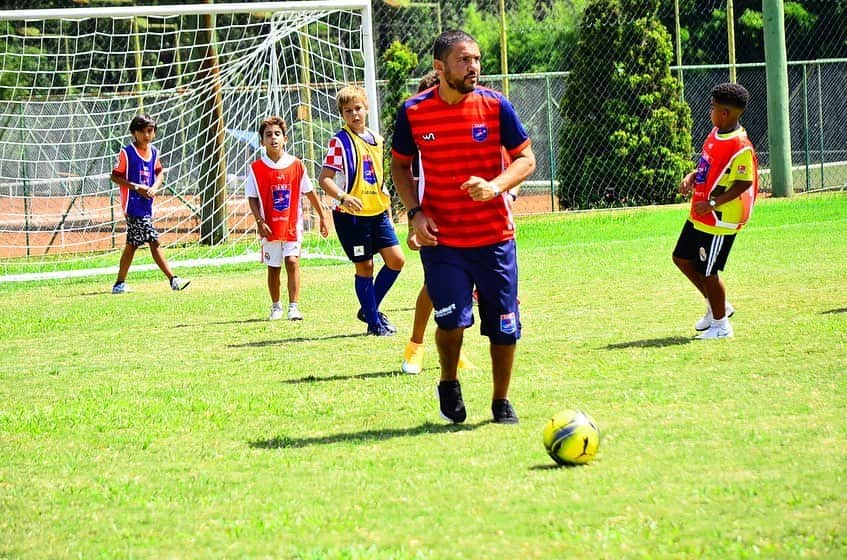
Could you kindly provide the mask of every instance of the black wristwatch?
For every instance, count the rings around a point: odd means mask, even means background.
[[[407,218],[410,222],[418,212],[419,213],[423,209],[419,206],[417,206],[407,211]]]

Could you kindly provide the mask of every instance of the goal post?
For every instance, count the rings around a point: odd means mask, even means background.
[[[149,113],[158,123],[156,145],[166,172],[163,193],[154,199],[154,221],[171,265],[250,258],[258,252],[258,241],[243,189],[248,165],[260,155],[257,125],[263,117],[278,113],[288,124],[287,151],[303,159],[320,195],[315,179],[329,139],[342,122],[335,105],[335,92],[345,84],[358,84],[366,90],[370,107],[369,126],[378,131],[379,115],[370,0],[327,0],[315,1],[115,7],[0,11],[0,281],[64,270],[102,270],[117,265],[125,229],[117,188],[108,178],[120,148],[130,142],[128,123],[139,112]],[[306,213],[304,256],[344,257],[336,241],[319,237],[314,213]],[[153,262],[149,255],[140,253],[135,262]]]

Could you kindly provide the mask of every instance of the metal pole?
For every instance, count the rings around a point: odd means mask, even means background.
[[[138,27],[138,18],[134,16],[131,20],[131,30],[133,35],[134,45],[134,54],[136,69],[136,82],[138,93],[138,109],[140,113],[144,113],[143,84],[143,74],[142,70],[143,60],[141,49],[140,39]]]
[[[791,172],[791,154],[789,108],[789,96],[787,72],[787,59],[784,28],[784,9],[782,0],[763,0],[764,39],[766,66],[767,90],[767,118],[769,134],[770,165],[773,195],[787,197],[793,195],[793,180]]]
[[[820,158],[820,171],[821,188],[823,188],[825,183],[824,178],[824,165],[825,161],[824,144],[824,125],[822,105],[822,91],[821,76],[822,68],[820,62],[815,62],[817,70],[817,89],[818,111],[819,142]]]
[[[554,146],[556,143],[553,138],[552,115],[553,101],[549,76],[545,76],[545,89],[547,109],[547,125],[548,147],[548,155],[550,163],[550,182],[551,212],[556,210],[555,201],[556,196],[555,189],[556,165]]]
[[[508,51],[505,6],[505,0],[499,0],[500,43],[501,73],[503,76],[503,93],[507,98],[509,97],[508,60]]]
[[[802,67],[802,71],[803,83],[802,87],[803,107],[804,137],[804,157],[806,180],[806,192],[808,193],[811,189],[810,164],[809,128],[808,107],[808,87],[807,82],[808,78],[807,71],[807,65],[805,62]]]
[[[368,126],[374,131],[378,133],[380,120],[379,109],[379,101],[376,86],[376,74],[372,18],[372,6],[369,4],[362,8],[362,48],[364,60],[364,87],[367,95],[369,108],[368,117]]]
[[[678,78],[682,86],[681,95],[681,101],[684,101],[684,86],[682,64],[681,35],[681,27],[679,9],[679,0],[674,0],[675,33],[675,39],[676,61]]]
[[[734,13],[733,0],[727,0],[727,21],[728,43],[729,81],[732,82],[736,82],[736,66],[734,27]]]

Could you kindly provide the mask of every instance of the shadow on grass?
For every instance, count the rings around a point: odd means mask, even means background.
[[[836,308],[820,312],[820,314],[824,315],[831,314],[838,314],[847,313],[847,307],[843,307],[845,308]]]
[[[645,348],[659,348],[669,346],[681,345],[690,343],[693,339],[684,337],[664,337],[666,338],[646,339],[610,344],[605,347],[605,349],[610,350],[632,348],[640,347]]]
[[[260,323],[265,323],[270,322],[265,318],[251,318],[251,319],[216,321],[209,321],[198,324],[182,324],[174,325],[174,328],[186,328],[209,325],[226,325]]]
[[[226,348],[255,348],[279,345],[289,343],[310,342],[326,340],[363,337],[368,335],[365,333],[357,333],[353,334],[340,334],[324,336],[306,337],[298,337],[283,339],[252,342],[240,344],[228,344]]]
[[[247,442],[250,447],[256,449],[268,449],[301,448],[316,445],[321,445],[337,443],[347,443],[379,441],[400,437],[406,437],[430,434],[448,433],[473,430],[490,422],[482,422],[475,424],[439,424],[427,422],[419,426],[399,429],[385,429],[367,430],[359,432],[342,433],[317,437],[296,438],[285,436],[279,436],[268,439],[258,440]]]
[[[388,377],[404,377],[410,375],[402,373],[398,370],[391,370],[393,371],[371,372],[367,373],[349,374],[334,375],[325,377],[321,376],[309,375],[295,379],[284,380],[282,383],[289,384],[298,384],[322,382],[357,379],[368,379]]]
[[[562,465],[551,463],[549,464],[529,466],[529,470],[535,471],[548,470],[570,469],[579,468],[585,467],[585,465],[572,464]]]

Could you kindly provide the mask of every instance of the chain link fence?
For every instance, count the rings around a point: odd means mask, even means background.
[[[762,192],[770,192],[768,133],[762,4],[761,0],[601,0],[505,1],[505,13],[500,13],[499,2],[424,2],[396,1],[374,3],[377,52],[381,52],[393,41],[401,41],[419,55],[419,75],[432,67],[431,42],[440,30],[457,26],[471,33],[480,43],[485,84],[508,93],[533,139],[539,169],[524,187],[524,194],[533,194],[535,201],[516,208],[518,212],[548,211],[560,209],[557,170],[574,147],[563,145],[562,130],[568,123],[562,109],[580,36],[598,31],[590,26],[603,26],[599,33],[609,40],[595,46],[597,65],[616,55],[611,45],[619,31],[651,13],[661,24],[666,41],[672,50],[670,74],[682,83],[682,96],[691,111],[690,158],[692,162],[711,126],[709,115],[709,92],[716,83],[734,80],[748,87],[752,100],[742,121],[757,149],[762,169]],[[847,111],[847,2],[810,0],[784,3],[790,97],[789,102],[794,192],[847,188],[847,133],[841,123]],[[602,162],[603,169],[620,167],[615,184],[600,187],[611,195],[610,206],[646,200],[643,193],[626,192],[630,171],[619,153],[610,152]],[[600,3],[607,14],[602,21],[588,19],[584,9]],[[585,170],[586,180],[606,180],[597,165]],[[635,97],[651,94],[649,83],[631,93]],[[509,56],[501,57],[501,37],[505,37]],[[597,96],[603,93],[598,75]],[[592,147],[584,144],[576,149],[586,150]]]

